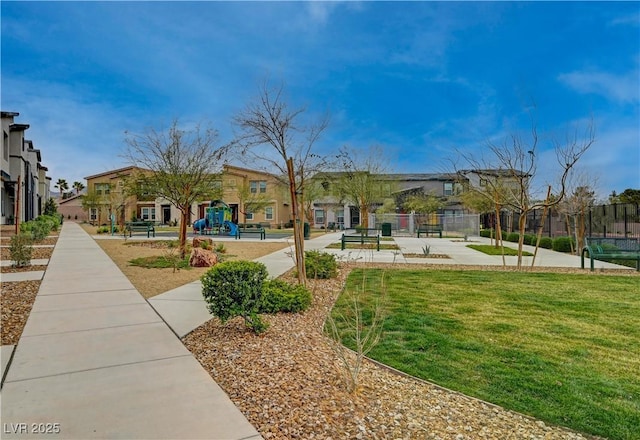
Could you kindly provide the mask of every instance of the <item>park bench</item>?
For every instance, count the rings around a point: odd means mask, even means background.
[[[585,256],[588,255],[590,259],[590,270],[594,271],[594,260],[603,260],[607,261],[614,260],[636,260],[636,269],[640,272],[640,244],[638,238],[605,237],[587,237],[585,240],[585,245],[581,253],[581,267],[585,268]]]
[[[440,239],[441,237],[442,239],[442,228],[440,225],[434,224],[420,224],[417,230],[417,236],[419,239],[421,234],[425,234],[428,237],[430,233],[431,234],[438,234]]]
[[[260,240],[264,240],[266,237],[266,233],[265,228],[258,224],[239,224],[237,230],[236,239],[240,239],[242,234],[260,234]]]
[[[377,229],[375,235],[367,235],[363,229],[362,232],[358,234],[342,234],[341,243],[341,250],[345,250],[347,243],[358,243],[362,245],[366,243],[376,244],[376,250],[380,252],[380,236],[377,232]]]
[[[124,234],[129,233],[129,237],[131,237],[133,232],[146,232],[148,238],[152,236],[155,237],[155,228],[153,222],[139,221],[133,222],[126,222],[125,225]]]

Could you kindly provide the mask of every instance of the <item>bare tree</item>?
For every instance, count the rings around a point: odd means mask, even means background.
[[[572,230],[571,235],[575,238],[576,248],[578,250],[582,249],[586,232],[586,219],[590,209],[595,203],[595,191],[592,189],[596,183],[597,179],[592,176],[585,173],[575,172],[570,177],[567,182],[567,196],[558,204],[557,209],[566,216],[568,227]]]
[[[178,122],[174,121],[168,129],[160,131],[150,128],[143,134],[127,134],[126,143],[128,147],[125,157],[134,165],[149,171],[137,173],[132,181],[136,182],[127,189],[135,194],[165,199],[174,205],[181,213],[179,236],[180,246],[180,257],[184,259],[186,252],[186,231],[192,204],[198,201],[218,198],[220,194],[219,171],[222,165],[222,160],[227,150],[226,146],[216,146],[217,132],[211,128],[203,129],[198,125],[189,131],[178,128]]]
[[[255,166],[262,164],[272,174],[274,169],[278,170],[283,180],[288,186],[291,199],[291,207],[294,232],[295,257],[299,284],[306,284],[306,274],[304,262],[304,242],[302,221],[304,217],[304,195],[305,181],[309,176],[327,167],[325,158],[313,153],[312,149],[328,125],[328,117],[324,117],[311,125],[303,125],[301,121],[305,108],[291,109],[284,96],[283,86],[271,88],[266,80],[260,87],[257,98],[248,104],[233,120],[239,131],[233,144],[240,148],[242,160]]]
[[[531,185],[537,171],[538,158],[536,154],[539,141],[536,126],[532,123],[531,138],[527,141],[517,134],[510,135],[501,143],[497,144],[492,142],[488,142],[488,149],[493,155],[498,166],[489,171],[477,170],[487,186],[493,187],[495,197],[499,195],[505,206],[509,208],[518,215],[518,224],[519,234],[517,268],[522,268],[522,252],[527,216],[533,211],[540,208],[548,208],[556,205],[562,201],[566,195],[567,183],[571,171],[579,160],[595,141],[594,123],[590,123],[582,138],[575,132],[562,143],[554,141],[555,152],[559,167],[558,190],[554,192],[555,197],[540,201],[536,201],[531,198],[532,190]]]

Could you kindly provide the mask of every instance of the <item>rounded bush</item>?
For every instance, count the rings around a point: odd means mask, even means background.
[[[484,229],[480,231],[480,235],[481,237],[490,238],[492,235],[492,230],[490,229]]]
[[[260,313],[274,314],[279,312],[294,313],[306,310],[310,306],[312,299],[311,292],[301,285],[294,285],[282,280],[276,279],[266,281],[263,285],[263,292],[262,301],[260,305]]]
[[[571,252],[572,243],[575,249],[575,243],[572,237],[564,236],[560,236],[553,239],[552,248],[555,251],[560,252],[564,252],[566,253]]]
[[[519,240],[519,233],[515,232],[514,232],[507,234],[505,240],[511,242],[518,242]]]
[[[334,255],[329,253],[314,250],[305,252],[305,269],[308,277],[318,279],[327,279],[337,277],[337,269],[338,265]]]
[[[258,315],[263,295],[263,285],[267,275],[267,270],[263,263],[248,261],[229,261],[215,265],[201,277],[203,288],[202,292],[210,312],[224,322],[236,316],[242,316],[247,326],[251,328],[255,333],[261,333],[267,329],[267,324],[262,321]]]
[[[540,241],[539,247],[547,249],[552,249],[553,243],[553,239],[549,237],[542,237]]]
[[[525,234],[524,237],[524,244],[534,246],[536,245],[537,237],[536,235],[532,234]]]

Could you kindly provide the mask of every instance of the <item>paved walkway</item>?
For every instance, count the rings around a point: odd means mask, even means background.
[[[261,437],[150,305],[146,302],[112,261],[80,226],[70,222],[64,224],[32,310],[8,370],[2,391],[2,438],[53,438],[78,439],[101,438],[143,439],[155,438],[180,439],[257,439]],[[60,434],[43,435],[33,431],[40,426]]]

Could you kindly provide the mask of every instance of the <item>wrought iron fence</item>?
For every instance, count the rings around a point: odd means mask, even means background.
[[[579,228],[583,228],[584,236],[599,237],[635,237],[640,238],[640,204],[613,204],[609,205],[600,205],[591,207],[582,214],[570,215],[551,209],[544,221],[542,209],[532,211],[527,217],[525,233],[537,233],[543,221],[542,230],[543,236],[555,237],[560,236],[576,235],[575,231]],[[518,213],[501,212],[501,228],[507,232],[518,231]],[[494,228],[493,214],[481,215],[482,227],[487,228]]]

